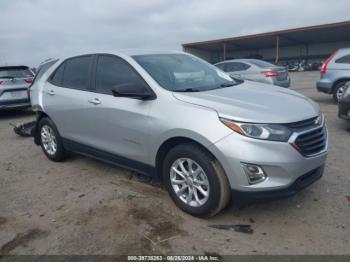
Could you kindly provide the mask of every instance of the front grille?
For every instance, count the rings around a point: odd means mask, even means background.
[[[309,129],[317,126],[317,123],[316,125],[315,121],[317,118],[318,117],[314,117],[309,119],[297,122],[287,124],[288,127],[295,130],[305,129]]]
[[[327,136],[326,128],[322,127],[302,134],[298,136],[295,142],[295,143],[298,147],[301,153],[305,156],[311,156],[319,153],[324,150],[326,146]]]

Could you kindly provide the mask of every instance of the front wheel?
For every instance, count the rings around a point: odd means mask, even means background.
[[[163,165],[163,180],[168,191],[172,199],[179,208],[188,213],[195,216],[204,217],[213,216],[223,209],[228,203],[230,199],[230,192],[228,180],[222,168],[216,159],[204,149],[194,144],[182,144],[173,148],[166,156]]]

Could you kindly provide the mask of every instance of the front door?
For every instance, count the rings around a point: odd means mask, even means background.
[[[95,85],[96,93],[96,97],[100,100],[101,104],[96,107],[97,113],[100,119],[103,119],[103,124],[99,128],[99,149],[129,159],[145,163],[147,162],[147,143],[152,134],[149,133],[149,128],[150,120],[149,113],[150,107],[153,101],[145,101],[131,98],[119,97],[114,97],[112,91],[115,86],[131,84],[132,85],[145,85],[149,88],[143,79],[128,62],[121,58],[111,55],[99,55],[97,60]]]

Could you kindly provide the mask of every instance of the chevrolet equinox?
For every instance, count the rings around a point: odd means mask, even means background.
[[[149,53],[145,52],[127,53],[102,53],[88,54],[51,61],[43,70],[31,89],[31,104],[37,116],[35,142],[50,160],[62,162],[69,152],[74,152],[158,178],[162,181],[176,205],[187,213],[196,216],[211,216],[219,212],[231,201],[234,205],[243,206],[260,200],[290,196],[322,177],[328,146],[327,131],[323,115],[315,102],[297,92],[255,82],[235,80],[221,70],[194,56],[180,52]]]

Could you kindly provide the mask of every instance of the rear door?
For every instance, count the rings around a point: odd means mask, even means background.
[[[98,118],[103,120],[103,125],[99,126],[100,132],[98,148],[102,150],[122,157],[140,162],[146,162],[145,159],[148,154],[147,143],[152,135],[149,131],[150,118],[149,113],[150,107],[153,101],[140,100],[131,98],[113,96],[112,90],[114,86],[131,84],[138,85],[143,85],[147,88],[150,88],[143,79],[128,62],[121,58],[113,55],[99,55],[97,62],[96,75],[96,98],[102,103],[96,107],[96,113]]]
[[[97,131],[98,127],[101,123],[97,117],[96,110],[97,103],[94,103],[95,94],[91,84],[93,66],[96,55],[86,55],[68,59],[58,67],[49,79],[43,91],[43,101],[44,111],[49,115],[56,125],[61,136],[66,139],[83,144],[91,146],[97,146]]]

